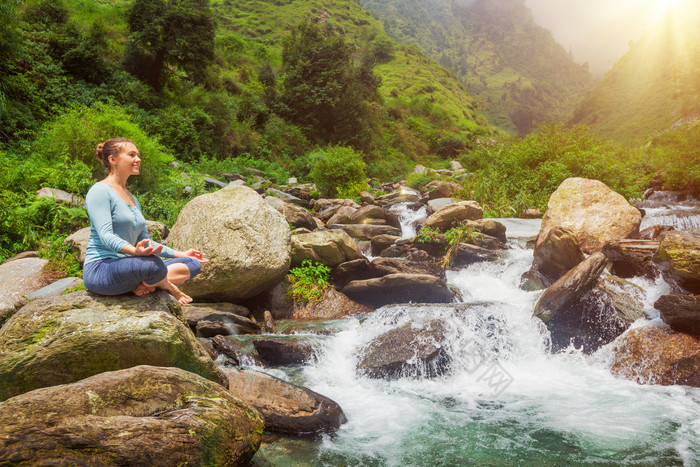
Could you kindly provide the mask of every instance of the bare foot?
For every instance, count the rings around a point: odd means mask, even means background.
[[[168,292],[182,305],[189,303],[193,301],[193,299],[189,296],[180,291],[175,285],[171,283],[171,288]]]
[[[133,290],[133,293],[138,296],[140,296],[153,292],[155,289],[155,287],[149,286],[143,283],[136,287],[138,288]]]

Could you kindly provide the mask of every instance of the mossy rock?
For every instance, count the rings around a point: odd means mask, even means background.
[[[141,297],[130,295],[106,297],[82,291],[49,299],[36,300],[19,310],[0,331],[0,401],[42,387],[71,383],[96,374],[145,364],[159,366],[178,367],[225,385],[227,380],[189,329],[181,320],[180,306],[169,294],[160,291]]]
[[[696,235],[683,232],[672,231],[663,235],[656,255],[654,259],[658,262],[667,263],[671,273],[679,280],[683,286],[694,292],[700,292],[700,235]]]
[[[0,465],[134,465],[165,466],[188,465],[225,466],[246,464],[258,450],[264,425],[261,414],[221,386],[195,374],[176,368],[138,366],[130,369],[104,373],[70,384],[35,390],[9,399],[0,405]]]

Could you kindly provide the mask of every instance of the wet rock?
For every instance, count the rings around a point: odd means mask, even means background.
[[[378,256],[382,251],[391,246],[394,245],[395,241],[401,237],[394,235],[385,235],[374,236],[371,240],[371,251],[373,256]]]
[[[616,375],[636,381],[640,384],[681,385],[700,387],[700,338],[689,334],[677,332],[664,327],[650,326],[645,326],[629,330],[614,342],[612,352],[613,358],[611,370]]]
[[[253,341],[253,345],[260,359],[265,365],[273,367],[282,366],[291,366],[302,365],[314,361],[316,357],[313,347],[310,344],[296,340],[288,339],[257,339]]]
[[[688,333],[700,338],[700,295],[686,295],[673,294],[661,296],[653,306],[660,311],[661,319],[669,325],[675,331]]]
[[[527,291],[533,291],[542,290],[548,287],[552,284],[549,280],[538,271],[533,268],[525,272],[521,277],[520,283],[519,285],[520,289]]]
[[[230,186],[213,193],[201,195],[190,201],[181,211],[168,239],[174,249],[185,250],[195,244],[211,258],[211,262],[204,265],[199,275],[181,286],[182,291],[203,301],[208,299],[235,302],[242,301],[274,286],[284,278],[288,271],[290,263],[290,231],[284,216],[269,206],[256,192],[249,188]]]
[[[255,349],[246,345],[238,340],[221,335],[216,335],[211,340],[211,344],[215,351],[229,358],[237,365],[248,365],[255,364],[263,366]]]
[[[576,236],[582,251],[588,254],[600,251],[605,243],[610,239],[635,237],[638,233],[641,220],[641,214],[638,209],[630,205],[623,196],[615,192],[600,181],[580,178],[570,178],[565,180],[551,196],[547,208],[538,237],[543,238],[551,228],[559,226],[572,231]]]
[[[663,267],[668,269],[673,278],[677,279],[681,286],[694,293],[700,293],[700,236],[682,232],[671,231],[664,234],[655,257],[655,261],[662,264]]]
[[[591,353],[613,340],[627,329],[635,321],[644,316],[642,298],[644,293],[639,287],[620,278],[603,273],[608,259],[601,253],[596,253],[585,260],[562,277],[545,291],[535,306],[534,315],[540,318],[550,329],[553,350],[558,351],[572,344],[577,347],[583,347],[584,353]]]
[[[192,373],[176,368],[162,368],[150,366],[138,366],[134,368],[100,374],[75,383],[36,390],[10,399],[0,405],[0,465],[140,465],[159,466],[192,465],[225,466],[247,464],[259,447],[264,426],[262,416],[254,409],[219,385]]]
[[[412,302],[429,303],[450,303],[454,296],[444,280],[429,274],[405,274],[391,274],[380,278],[354,281],[350,282],[342,289],[343,293],[353,300],[370,307],[377,308],[388,304]]]
[[[465,243],[461,243],[450,253],[451,268],[460,268],[474,263],[495,261],[501,257],[497,252],[477,246]]]
[[[376,273],[377,277],[385,276],[391,274],[428,274],[443,279],[445,278],[445,272],[436,262],[432,261],[421,262],[417,261],[396,259],[397,258],[378,258],[371,263]]]
[[[291,434],[307,434],[336,431],[347,420],[341,407],[334,401],[305,387],[295,385],[261,372],[252,370],[226,369],[230,391],[238,398],[257,409],[264,418],[266,431]]]
[[[359,224],[339,224],[334,227],[345,231],[349,236],[358,241],[369,241],[373,238],[380,235],[384,235],[401,236],[401,229],[393,226],[387,225]]]
[[[409,245],[393,245],[387,248],[386,248],[380,252],[380,257],[393,258],[397,258],[404,257],[408,254],[410,249]]]
[[[344,230],[326,230],[322,231],[316,231],[311,233],[292,236],[292,266],[299,266],[305,260],[309,260],[322,263],[332,268],[337,266],[342,263],[353,260],[363,258],[355,241]]]
[[[183,306],[182,310],[185,321],[192,330],[196,332],[198,337],[210,337],[221,334],[225,335],[238,334],[255,334],[260,332],[260,326],[249,318],[250,312],[245,307],[228,303],[194,303]],[[199,325],[202,321],[207,324]]]
[[[439,376],[448,372],[450,364],[450,356],[445,350],[445,327],[439,320],[433,320],[420,327],[415,327],[411,324],[407,324],[389,331],[377,337],[366,347],[360,351],[357,367],[358,374],[373,378],[399,378],[405,376],[431,378]]]
[[[659,240],[662,234],[676,229],[672,226],[666,226],[658,224],[655,224],[639,232],[639,240]]]
[[[659,247],[659,242],[652,240],[617,239],[607,241],[602,250],[612,264],[611,272],[619,277],[628,278],[639,276],[644,276],[652,279],[657,276],[659,270],[653,262],[653,259]]]
[[[372,263],[365,258],[355,260],[342,263],[333,269],[330,276],[333,283],[340,287],[342,287],[349,282],[353,280],[362,280],[376,277],[376,272]]]
[[[468,220],[461,222],[464,226],[472,229],[477,232],[493,237],[504,243],[507,242],[506,231],[506,227],[502,223],[489,219],[479,219],[477,220]]]
[[[321,301],[306,304],[294,310],[292,319],[335,319],[373,311],[371,308],[360,304],[350,299],[342,293],[337,291],[333,288],[329,288]]]
[[[47,299],[35,300],[18,311],[0,330],[0,400],[38,388],[74,382],[101,372],[121,369],[139,365],[172,366],[185,369],[222,384],[227,383],[214,363],[186,325],[177,318],[181,313],[179,305],[168,293],[159,291],[140,297],[129,295],[109,297],[95,295],[84,291]]]
[[[263,315],[264,319],[263,320],[263,331],[267,333],[273,333],[274,331],[274,320],[272,315],[270,311],[266,310]]]
[[[547,282],[552,283],[561,277],[585,259],[575,235],[570,230],[560,227],[554,227],[546,232],[546,234],[539,238],[535,246],[533,263],[532,267],[534,271],[539,272],[545,277]]]
[[[479,233],[475,233],[471,238],[465,240],[464,243],[471,244],[485,249],[492,250],[501,250],[508,249],[508,246],[497,238],[491,236],[486,234]]]
[[[474,201],[463,201],[446,206],[428,217],[423,226],[444,232],[465,220],[477,220],[483,218],[483,210],[481,206]]]
[[[0,296],[0,327],[13,315],[18,307],[23,305],[26,301],[23,297],[44,287],[46,283],[42,276],[42,270],[49,260],[38,258],[23,258],[0,264],[0,284],[2,284],[3,290]]]

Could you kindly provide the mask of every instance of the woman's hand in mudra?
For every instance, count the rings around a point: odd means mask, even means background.
[[[144,239],[137,243],[136,248],[135,256],[147,256],[154,255],[161,252],[163,249],[162,244],[155,248],[153,248],[151,239]]]
[[[184,252],[183,251],[183,256],[186,257],[191,257],[197,260],[201,263],[206,263],[210,261],[209,259],[205,258],[203,258],[202,253],[201,251],[195,249],[191,249]]]

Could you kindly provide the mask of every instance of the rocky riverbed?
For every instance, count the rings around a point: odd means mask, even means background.
[[[394,183],[360,195],[361,201],[314,198],[312,186],[248,187],[236,182],[190,202],[165,240],[175,248],[197,244],[212,261],[184,289],[196,302],[182,308],[164,292],[143,296],[101,297],[82,291],[61,295],[71,284],[41,284],[42,260],[25,255],[0,265],[7,291],[0,303],[0,464],[47,463],[189,465],[389,464],[514,463],[642,462],[692,464],[700,461],[700,296],[700,237],[682,221],[647,226],[642,205],[636,207],[598,181],[570,178],[553,194],[543,219],[485,219],[479,203],[449,198],[461,188],[453,182],[433,182],[420,191]],[[308,259],[331,267],[332,287],[320,303],[296,306],[288,300],[286,273]],[[78,258],[87,245],[83,234],[71,237]],[[450,230],[457,226],[469,233],[454,244]],[[658,193],[649,195],[647,204],[667,199]],[[164,226],[150,225],[165,237]]]

